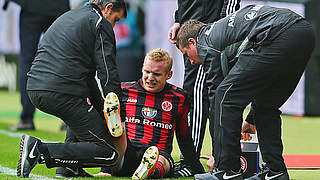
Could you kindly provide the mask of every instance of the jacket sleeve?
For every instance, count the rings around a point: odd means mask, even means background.
[[[34,13],[38,15],[40,14],[50,16],[54,16],[56,17],[61,15],[69,10],[70,10],[69,1],[70,0],[9,0],[16,3],[20,5],[23,10]]]
[[[115,39],[112,27],[108,22],[101,22],[97,29],[94,56],[95,66],[96,64],[97,75],[100,80],[101,88],[102,86],[104,96],[106,96],[109,92],[113,92],[117,94],[120,100],[122,95],[121,92],[121,87],[120,80],[116,64],[116,54]]]
[[[90,87],[90,93],[89,98],[88,96],[90,102],[94,107],[94,108],[98,110],[98,114],[99,112],[103,118],[104,114],[103,116],[103,110],[104,100],[102,96],[101,92],[99,88],[96,80],[94,79],[90,79],[88,82],[88,87]]]
[[[239,10],[240,6],[240,0],[224,0],[222,9],[220,14],[220,18],[223,18],[236,11]]]
[[[211,104],[214,104],[214,101],[216,89],[222,81],[224,79],[221,67],[221,62],[220,58],[221,54],[216,52],[214,52],[210,54],[210,57],[207,57],[206,61],[204,63],[204,70],[207,76],[206,81],[206,82],[208,89],[208,93],[209,99]]]
[[[203,166],[202,165],[199,160],[199,157],[196,152],[195,149],[191,135],[190,127],[188,125],[188,118],[187,118],[189,110],[189,100],[187,99],[184,106],[179,113],[180,118],[177,119],[176,134],[178,145],[181,152],[184,157],[185,161],[188,166],[192,167],[192,170],[196,173],[200,173],[204,172]]]
[[[214,98],[216,89],[222,81],[224,79],[221,66],[221,50],[216,49],[210,46],[212,45],[207,43],[217,41],[215,40],[208,39],[204,32],[205,32],[206,29],[210,28],[211,25],[209,25],[199,33],[198,40],[197,49],[198,55],[202,63],[203,68],[206,75],[206,84],[208,88],[208,94],[210,102],[210,104],[214,104]]]
[[[175,22],[174,20],[175,23],[180,23],[178,12],[178,10],[176,10],[174,14],[174,18]]]
[[[202,15],[203,9],[202,11],[201,3],[197,0],[178,0],[178,8],[175,12],[175,23],[179,23],[181,24],[190,19],[195,19],[200,20],[202,17],[203,19]]]

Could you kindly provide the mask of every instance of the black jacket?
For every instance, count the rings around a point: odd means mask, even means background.
[[[175,22],[182,24],[186,21],[190,19],[195,19],[204,23],[211,23],[216,21],[237,10],[240,8],[240,0],[178,0],[178,8],[175,13]],[[198,72],[198,68],[187,67],[190,66],[188,62],[185,63],[186,67],[184,78],[185,76],[184,83],[184,88],[189,91],[193,92],[194,85],[196,77]],[[204,95],[206,96],[207,91],[204,91]],[[184,60],[189,61],[188,58]]]
[[[195,19],[204,23],[208,23],[216,21],[235,11],[239,9],[240,5],[240,0],[178,0],[178,10],[176,10],[175,15],[175,22],[179,23],[181,24],[190,19]]]
[[[40,42],[36,57],[28,74],[27,90],[44,90],[79,96],[85,97],[89,97],[90,89],[93,88],[89,84],[94,78],[97,70],[97,75],[100,80],[104,95],[112,91],[116,93],[120,96],[121,94],[120,82],[115,60],[116,53],[115,38],[112,26],[102,15],[98,7],[94,5],[87,5],[87,6],[67,12],[58,18],[51,26],[44,35]]]
[[[227,59],[231,61],[236,61],[235,57],[240,53],[247,49],[250,49],[259,46],[270,44],[276,37],[293,24],[304,18],[288,9],[277,8],[259,5],[250,5],[214,23],[206,25],[199,30],[197,42],[197,49],[198,55],[203,64],[207,77],[207,85],[209,89],[209,96],[211,100],[214,96],[215,90],[224,78],[222,70],[221,55],[226,53]],[[230,65],[234,64],[234,62]]]
[[[53,16],[59,16],[70,9],[69,4],[69,0],[10,0],[14,2],[15,2],[21,6],[22,11],[26,11],[32,13],[44,15]]]

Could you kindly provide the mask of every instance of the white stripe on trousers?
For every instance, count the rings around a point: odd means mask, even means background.
[[[228,15],[234,12],[235,12],[235,8],[237,3],[237,0],[229,0],[228,4],[226,8],[226,15]]]
[[[198,71],[194,87],[193,92],[193,101],[194,107],[193,105],[193,110],[192,123],[193,121],[192,128],[192,136],[194,143],[195,149],[197,152],[198,148],[200,139],[202,120],[203,113],[202,115],[203,103],[203,88],[205,81],[205,74],[202,65],[200,65]]]

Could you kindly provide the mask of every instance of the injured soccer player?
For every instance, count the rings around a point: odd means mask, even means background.
[[[172,58],[169,53],[161,49],[154,49],[146,54],[142,70],[142,78],[136,82],[122,83],[122,90],[123,94],[121,99],[115,102],[122,101],[123,107],[121,107],[121,116],[114,116],[119,118],[107,118],[107,124],[112,126],[114,124],[120,124],[120,118],[123,120],[122,125],[125,130],[121,136],[114,138],[114,144],[119,152],[119,158],[118,165],[113,167],[103,168],[98,175],[106,175],[107,172],[113,176],[132,176],[132,179],[142,179],[151,178],[156,179],[161,178],[174,177],[174,162],[171,156],[174,133],[176,133],[176,137],[179,145],[180,150],[185,158],[187,165],[191,167],[191,172],[186,172],[190,176],[204,171],[203,167],[200,162],[196,154],[191,136],[188,131],[187,117],[189,110],[189,99],[185,91],[167,82],[172,76]],[[105,100],[105,109],[108,103]],[[115,123],[109,123],[109,121],[115,121]]]

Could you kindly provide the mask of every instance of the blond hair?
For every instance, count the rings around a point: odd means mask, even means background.
[[[153,49],[149,51],[146,55],[144,59],[145,62],[146,60],[147,59],[158,62],[163,62],[165,63],[167,68],[167,72],[169,72],[171,70],[173,62],[173,59],[171,55],[166,51],[160,48],[155,48],[157,49]]]

